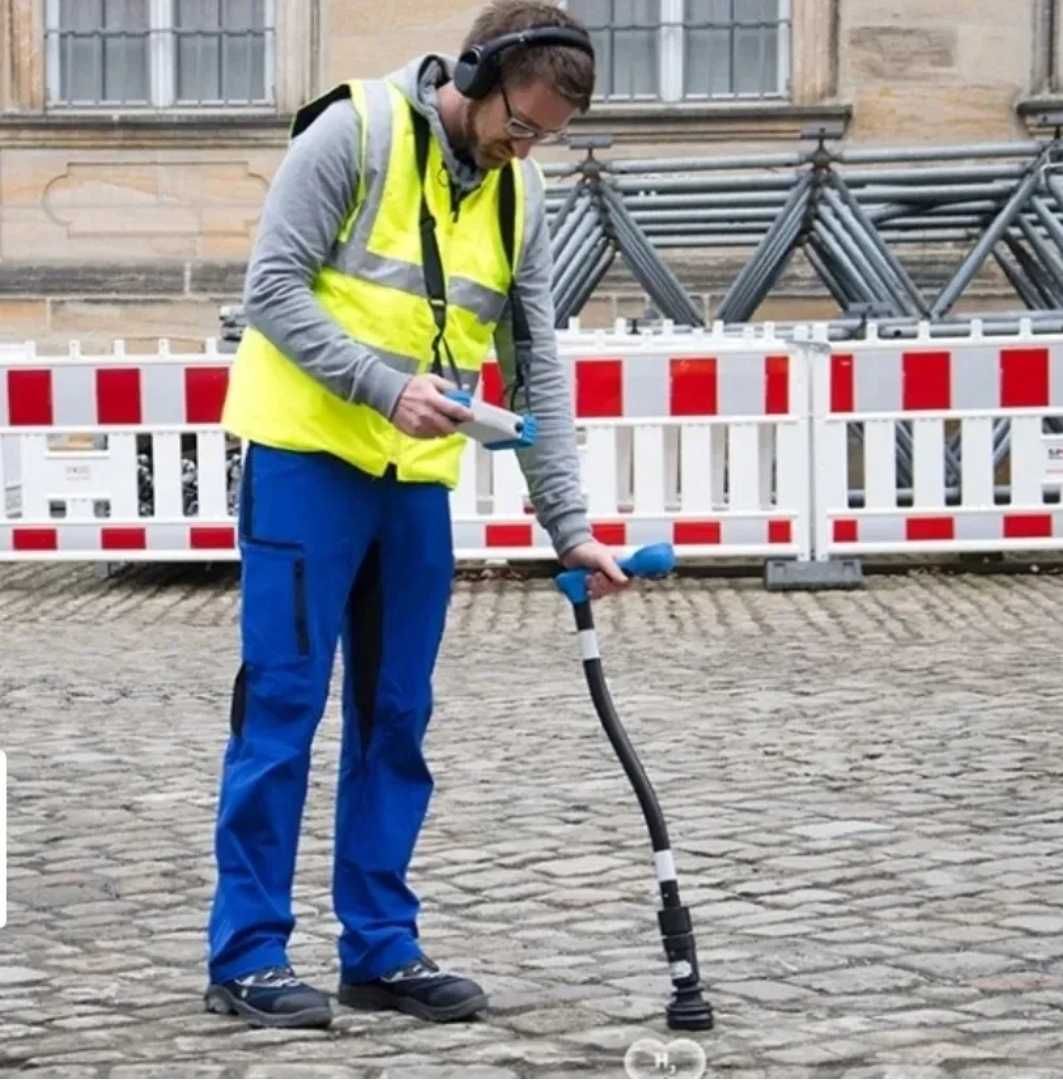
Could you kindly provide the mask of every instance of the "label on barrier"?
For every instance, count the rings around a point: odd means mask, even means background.
[[[1043,483],[1051,485],[1063,485],[1063,435],[1048,435],[1043,437],[1045,452],[1045,469]]]
[[[90,466],[86,464],[67,464],[64,469],[64,475],[67,482],[74,484],[89,484],[93,478],[92,470]]]

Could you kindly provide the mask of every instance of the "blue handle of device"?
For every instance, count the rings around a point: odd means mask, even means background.
[[[658,543],[640,548],[624,559],[618,561],[621,569],[629,577],[656,578],[666,576],[675,567],[675,555],[673,546],[668,543]],[[591,571],[583,569],[576,569],[563,572],[555,576],[555,583],[560,591],[574,604],[585,602],[588,598],[587,584]]]

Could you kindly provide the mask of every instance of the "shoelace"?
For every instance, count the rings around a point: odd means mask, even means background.
[[[291,986],[298,986],[300,982],[291,967],[275,967],[262,972],[258,972],[237,981],[241,986],[256,987],[281,988]]]
[[[407,979],[439,977],[444,977],[446,973],[441,971],[435,963],[425,957],[400,970],[382,978],[383,982],[395,982]]]

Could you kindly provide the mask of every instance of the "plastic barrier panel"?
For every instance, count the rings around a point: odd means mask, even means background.
[[[814,399],[815,552],[819,559],[866,554],[1063,549],[1063,510],[1059,502],[1063,463],[1057,456],[1063,424],[1063,338],[1040,335],[999,340],[924,338],[898,344],[872,340],[829,347],[820,342],[813,355]]]
[[[735,340],[706,333],[637,335],[572,330],[559,335],[560,351],[571,378],[585,493],[596,537],[621,549],[668,540],[681,556],[811,556],[809,376],[806,356],[768,335]],[[163,340],[156,355],[127,355],[119,343],[112,355],[83,355],[75,344],[67,357],[38,357],[31,346],[0,351],[0,480],[6,495],[0,526],[0,559],[213,560],[237,559],[235,519],[241,448],[219,425],[232,355],[218,353],[212,340],[202,354],[175,354]],[[524,479],[514,453],[491,453],[469,441],[459,486],[451,496],[458,559],[551,558],[553,549],[531,513]],[[500,405],[504,393],[497,363],[488,362],[477,393]]]

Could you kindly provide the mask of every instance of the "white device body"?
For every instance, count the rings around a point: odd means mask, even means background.
[[[468,406],[474,414],[474,420],[458,425],[458,431],[486,445],[496,443],[522,439],[524,428],[524,417],[505,409],[475,399]]]

